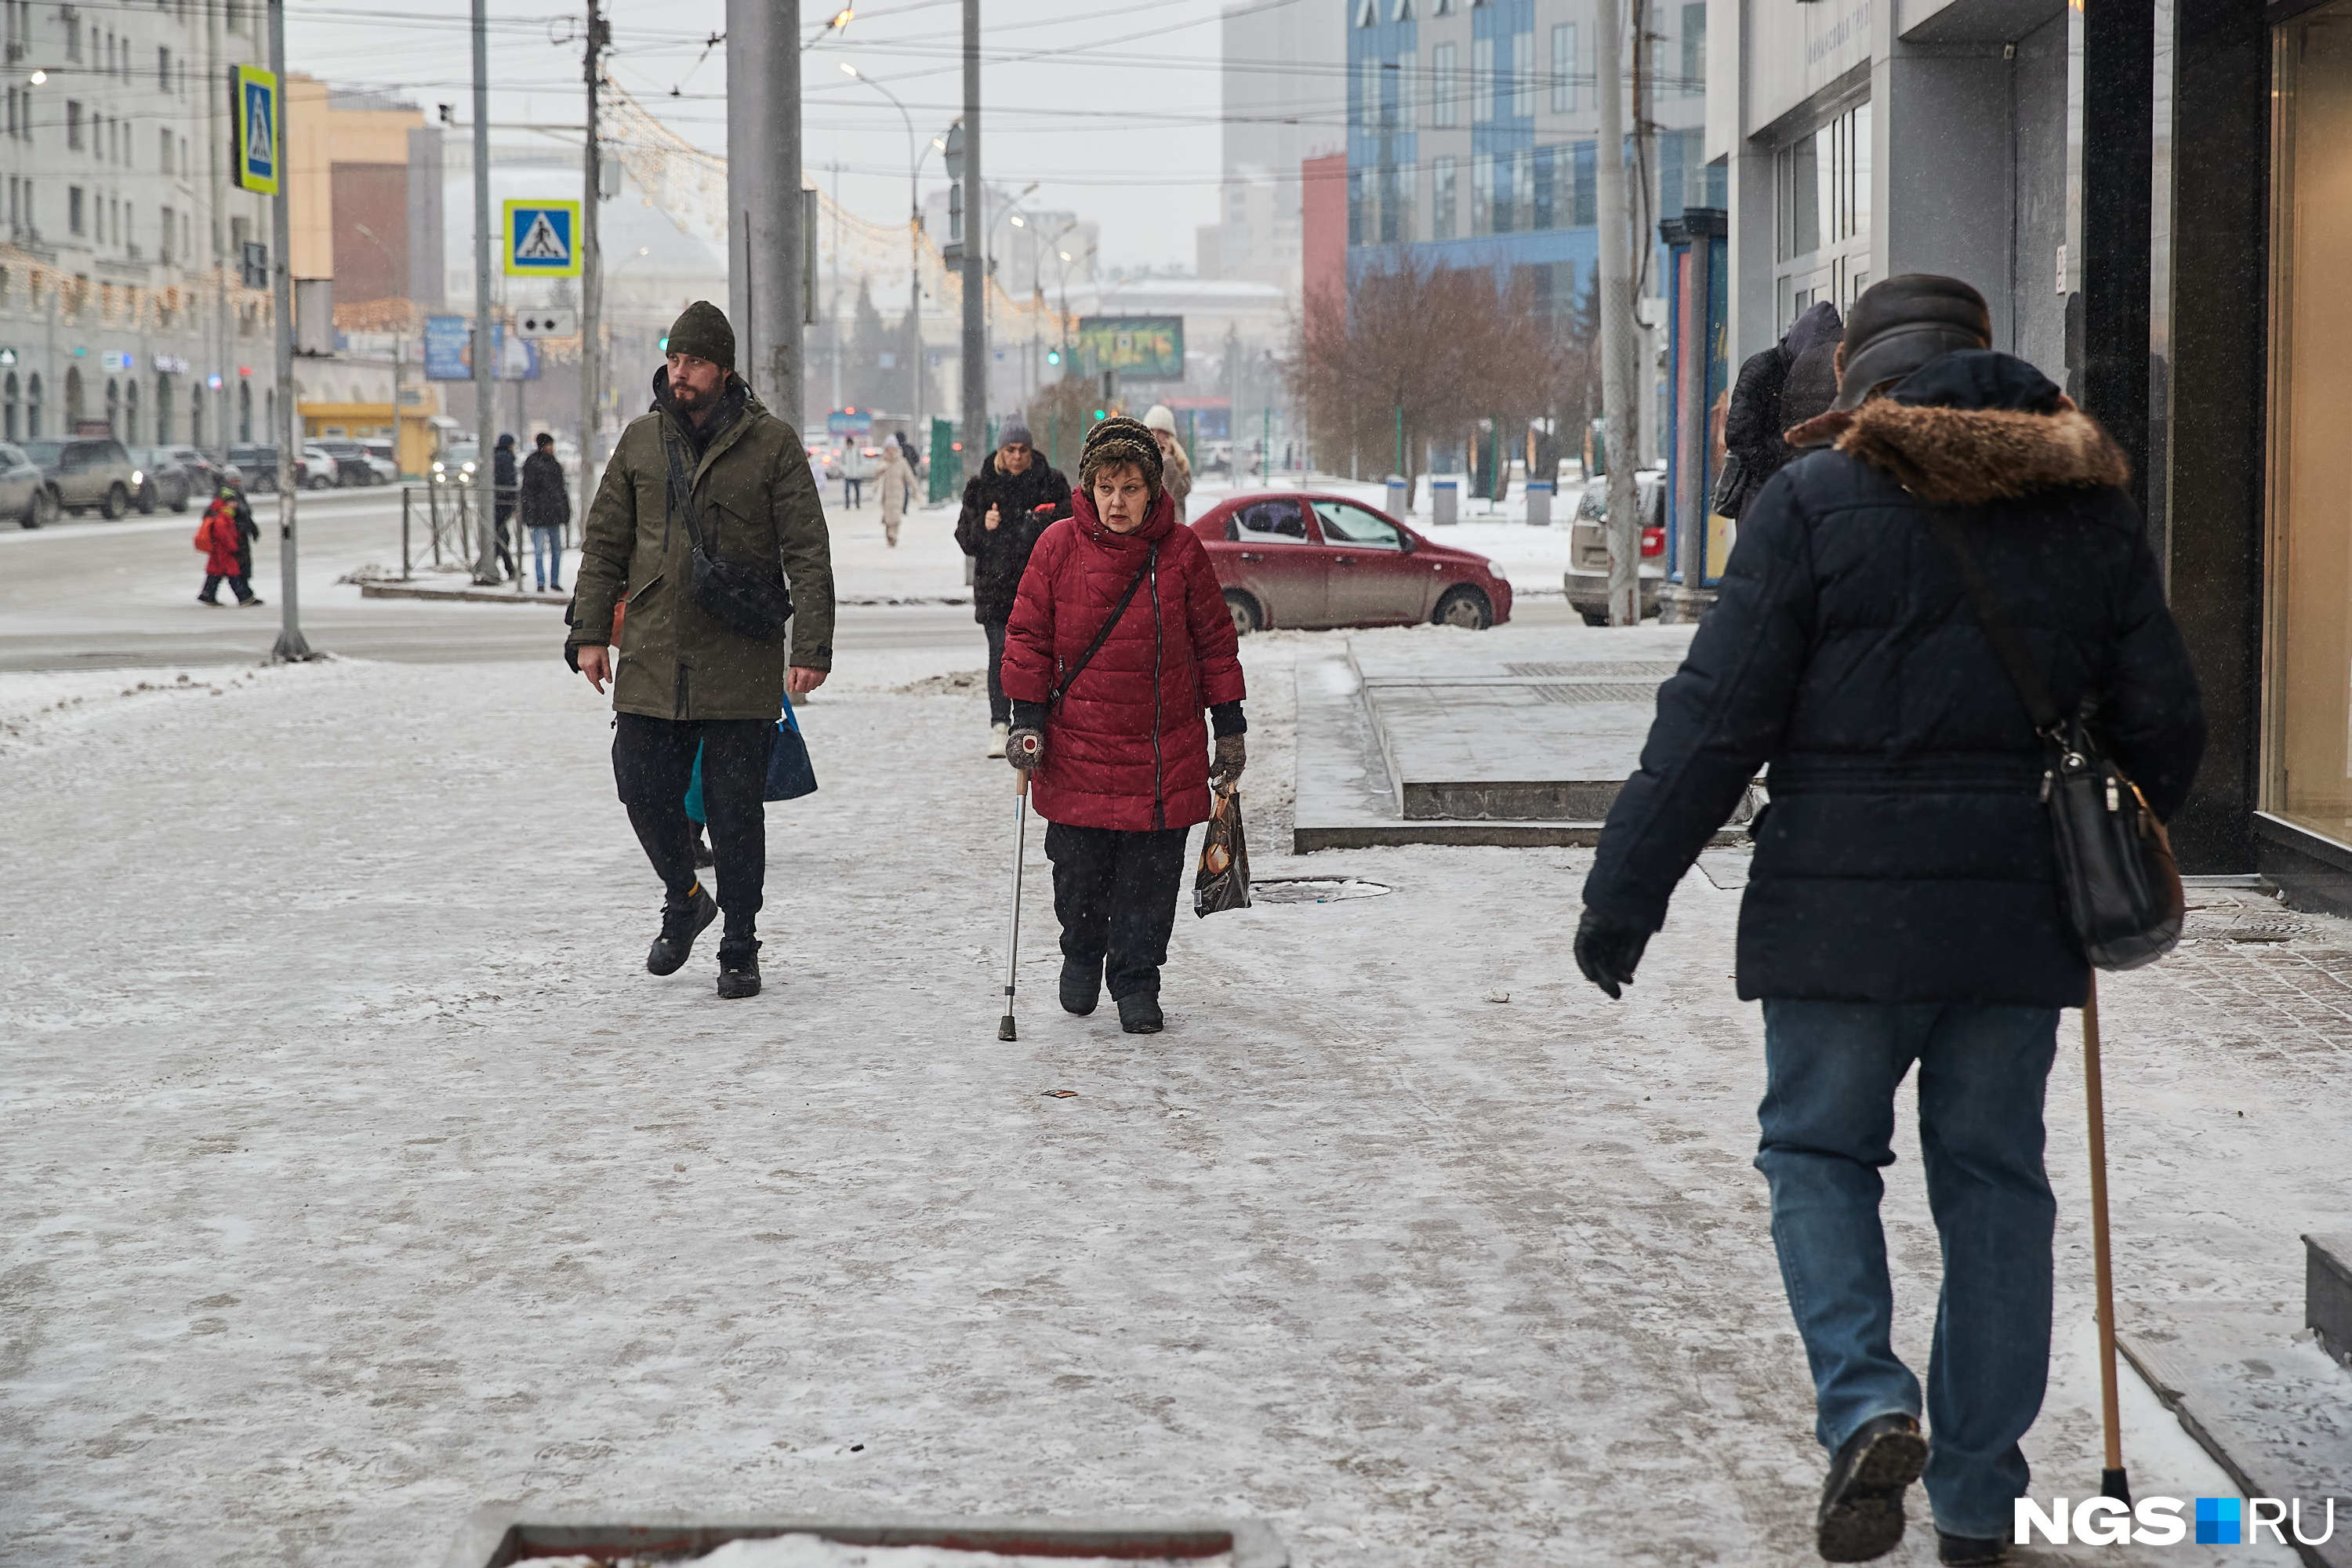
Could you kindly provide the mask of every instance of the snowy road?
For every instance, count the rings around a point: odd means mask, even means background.
[[[668,981],[641,971],[658,900],[612,795],[602,705],[557,665],[340,664],[218,674],[142,692],[125,676],[1,676],[0,1131],[0,1553],[11,1564],[429,1563],[479,1502],[775,1512],[1235,1513],[1270,1519],[1303,1564],[1806,1564],[1819,1468],[1801,1357],[1781,1301],[1752,1153],[1760,1029],[1726,980],[1735,896],[1693,877],[1623,1006],[1577,982],[1567,951],[1583,852],[1412,849],[1286,857],[1292,635],[1251,639],[1252,792],[1258,877],[1360,875],[1391,896],[1181,920],[1167,987],[1171,1031],[1143,1041],[1055,1012],[1039,855],[1020,1043],[993,1038],[1011,778],[978,754],[984,708],[935,676],[977,666],[968,648],[860,656],[803,713],[824,792],[772,812],[765,995],[719,1004],[708,950]],[[2187,1295],[2289,1289],[2295,1233],[2338,1211],[2347,1134],[2292,1041],[2246,1052],[2192,983],[2158,970],[2117,985],[2110,1082],[2126,1322]],[[2033,1454],[2042,1491],[2081,1496],[2097,1480],[2077,1078],[2066,1068],[2051,1096],[2061,1215],[2061,1354]],[[1908,1130],[1888,1197],[1907,1354],[1924,1348],[1936,1263]],[[2129,1455],[2139,1490],[2217,1494],[2227,1486],[2134,1383]],[[2262,1550],[2175,1547],[2147,1563],[2281,1563]],[[1919,1501],[1898,1565],[1934,1558]],[[2137,1563],[2126,1548],[2036,1560]]]

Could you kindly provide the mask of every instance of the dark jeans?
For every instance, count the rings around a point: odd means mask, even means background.
[[[774,720],[671,721],[622,712],[616,715],[613,755],[617,791],[646,855],[672,900],[684,899],[697,880],[693,852],[694,831],[684,801],[701,750],[703,797],[718,886],[716,895],[730,935],[751,935],[762,903],[765,868],[764,789],[775,725]]]
[[[529,528],[536,585],[541,591],[552,587],[560,591],[563,530],[562,525],[535,525]]]
[[[1888,1412],[1921,1413],[1920,1384],[1890,1349],[1892,1299],[1879,1210],[1882,1169],[1893,1163],[1894,1097],[1914,1062],[1917,1067],[1918,1126],[1927,1194],[1942,1245],[1942,1286],[1933,1337],[1926,1406],[1931,1450],[1925,1480],[1937,1527],[1958,1535],[2006,1539],[2030,1473],[2018,1444],[2037,1415],[2045,1390],[2052,1318],[2053,1200],[2044,1169],[2043,1093],[2055,1050],[2056,1009],[1981,1005],[1887,1005],[1766,999],[1767,1081],[1758,1165],[1769,1181],[1772,1231],[1787,1292],[1817,1387],[1817,1438],[1832,1451],[1867,1420]]]
[[[520,576],[519,556],[510,550],[509,523],[514,512],[514,505],[509,500],[498,502],[494,514],[496,553],[501,570],[509,576]]]
[[[226,580],[237,602],[245,602],[253,596],[246,575],[231,574],[207,574],[198,597],[207,603],[215,603],[219,585]]]
[[[1003,689],[1001,676],[1001,668],[1009,622],[1003,620],[991,620],[982,623],[988,647],[986,682],[992,723],[1009,724],[1012,714],[1011,703]]]
[[[850,508],[856,508],[862,506],[862,491],[863,480],[859,479],[845,477],[845,505]]]
[[[1105,963],[1109,993],[1114,1000],[1136,994],[1158,995],[1160,968],[1165,962],[1181,883],[1188,828],[1128,831],[1050,823],[1045,847],[1053,868],[1055,910],[1062,927],[1061,947],[1066,960],[1087,966]]]

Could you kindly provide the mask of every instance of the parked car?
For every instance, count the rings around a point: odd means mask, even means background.
[[[250,493],[270,493],[276,490],[278,458],[278,450],[274,445],[238,445],[228,448],[228,459],[242,477],[244,488]],[[323,488],[312,479],[313,465],[303,456],[298,455],[294,460],[294,480],[298,487],[309,489]]]
[[[306,450],[315,450],[328,459],[320,469],[335,474],[335,484],[349,487],[362,487],[385,482],[385,477],[377,468],[372,456],[359,441],[341,438],[322,438],[309,445]]]
[[[1588,626],[1604,626],[1610,624],[1607,592],[1610,567],[1607,541],[1607,487],[1605,476],[1595,476],[1584,488],[1571,524],[1570,569],[1563,575],[1567,599]],[[1636,500],[1643,521],[1638,576],[1642,616],[1646,618],[1658,615],[1659,595],[1665,574],[1664,472],[1661,468],[1636,472]]]
[[[1224,500],[1191,524],[1210,553],[1238,634],[1272,626],[1300,628],[1435,623],[1483,629],[1510,618],[1511,586],[1493,562],[1472,552],[1435,543],[1380,511],[1349,498],[1327,494],[1253,492]]]
[[[218,474],[215,466],[208,456],[194,447],[180,446],[159,448],[191,475],[193,496],[208,497],[216,485]]]
[[[34,529],[57,520],[58,501],[39,464],[15,445],[0,443],[0,516],[15,516],[23,529]]]
[[[109,520],[125,516],[144,479],[120,441],[103,436],[30,440],[23,444],[24,450],[42,469],[61,510],[78,515],[94,506]]]
[[[357,443],[366,453],[381,484],[396,482],[402,478],[394,442],[382,439],[362,439]]]
[[[161,505],[177,512],[184,512],[199,483],[198,478],[181,463],[170,448],[153,447],[132,450],[131,455],[142,478],[134,498],[142,512],[152,515]]]
[[[299,450],[305,472],[300,481],[304,489],[318,490],[339,488],[348,483],[368,482],[352,479],[338,458],[314,443],[305,442]],[[357,460],[363,470],[365,466],[362,458]]]

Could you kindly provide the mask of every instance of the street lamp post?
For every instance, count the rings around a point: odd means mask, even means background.
[[[404,479],[407,471],[403,457],[403,424],[405,331],[395,330],[393,369],[393,404],[392,440],[395,467]],[[388,246],[364,224],[354,223],[354,230],[377,248],[396,276],[403,273]]]
[[[1018,214],[1018,204],[1038,190],[1038,183],[1034,181],[1003,205],[1003,208],[986,225],[982,237],[982,247],[985,257],[985,273],[984,289],[993,283],[997,269],[997,261],[993,243],[997,225],[1009,219],[1014,226],[1025,226],[1025,219]],[[992,310],[992,298],[986,298],[984,308]],[[990,328],[990,337],[993,337],[992,321]]]
[[[919,322],[919,237],[922,226],[919,198],[919,169],[929,149],[919,147],[910,114],[897,95],[848,62],[841,62],[840,68],[845,74],[881,93],[899,111],[906,129],[909,149],[909,307],[907,329],[908,371],[912,388],[910,422],[919,425],[921,416],[923,370]],[[935,138],[930,145],[943,147],[944,142]]]

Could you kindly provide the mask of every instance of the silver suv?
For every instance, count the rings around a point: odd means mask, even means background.
[[[103,436],[28,440],[22,444],[26,455],[40,467],[59,508],[77,516],[94,506],[110,521],[124,516],[143,486],[145,477],[119,441]]]

